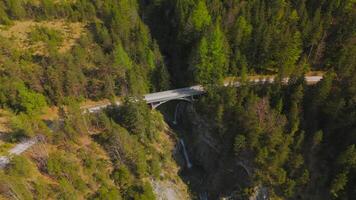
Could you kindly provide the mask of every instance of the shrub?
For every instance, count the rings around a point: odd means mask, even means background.
[[[7,169],[6,171],[8,175],[16,177],[21,177],[28,178],[33,176],[34,172],[34,167],[32,163],[26,158],[22,156],[17,156],[13,157],[10,163],[10,165]]]
[[[28,89],[23,85],[21,85],[18,89],[18,98],[20,109],[21,110],[22,110],[29,114],[36,114],[40,113],[43,108],[47,106],[46,100],[44,96],[43,95],[32,91]]]
[[[80,171],[81,167],[79,161],[70,154],[61,151],[57,151],[57,152],[50,154],[49,157],[47,164],[47,170],[48,174],[58,179],[64,179],[69,181],[75,189],[77,189],[81,191],[84,191],[87,187],[80,174]]]
[[[30,115],[31,114],[20,113],[20,114],[15,116],[11,118],[11,126],[13,130],[12,139],[17,140],[22,137],[25,136],[32,137],[38,134],[49,135],[50,133],[48,128],[44,122],[36,116]]]
[[[63,41],[62,33],[60,31],[53,29],[52,29],[45,27],[40,26],[36,26],[29,34],[29,39],[33,42],[43,42],[53,47],[58,47]]]
[[[114,171],[112,175],[112,179],[114,180],[115,184],[119,186],[121,188],[125,190],[131,186],[133,184],[134,178],[130,171],[129,170],[125,165],[121,165],[119,168]]]
[[[158,178],[159,178],[161,172],[160,159],[158,154],[154,154],[152,157],[152,158],[149,163],[150,165],[150,173],[153,177]]]
[[[120,193],[116,188],[107,186],[108,185],[103,185],[105,186],[101,186],[92,198],[89,199],[96,200],[120,200],[122,199]]]
[[[246,149],[246,137],[244,135],[240,135],[240,134],[235,137],[234,147],[234,151],[237,156],[245,147]]]

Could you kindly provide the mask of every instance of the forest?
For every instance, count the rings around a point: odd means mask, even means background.
[[[39,143],[23,154],[13,157],[8,166],[0,170],[0,199],[106,199],[145,200],[162,199],[157,184],[174,183],[181,196],[175,199],[199,199],[199,194],[181,175],[175,153],[179,135],[170,127],[164,112],[153,110],[142,100],[144,94],[200,84],[208,92],[189,105],[193,114],[187,115],[186,131],[199,134],[192,122],[209,125],[209,137],[220,147],[211,159],[219,164],[213,167],[201,165],[205,172],[222,171],[230,163],[247,163],[250,172],[248,184],[240,184],[241,180],[234,180],[234,185],[227,185],[210,176],[205,180],[208,199],[251,199],[256,193],[256,187],[268,190],[268,199],[354,199],[356,194],[356,0],[122,0],[0,0],[0,156],[7,156],[8,149],[25,139],[38,138]],[[112,106],[99,113],[83,113],[82,106],[99,101],[113,102]],[[249,83],[247,78],[260,75],[276,76],[274,84],[254,85]],[[315,72],[323,75],[323,80],[314,85],[307,85],[303,76]],[[190,154],[200,147],[199,137],[187,136]],[[227,78],[238,78],[242,87],[223,87]],[[287,85],[282,82],[284,77],[291,77]],[[115,100],[122,102],[120,106],[114,105]],[[232,168],[232,174],[239,173]]]

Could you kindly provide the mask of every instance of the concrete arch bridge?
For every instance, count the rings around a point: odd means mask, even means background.
[[[153,93],[148,94],[144,95],[143,100],[145,101],[154,109],[163,104],[169,101],[176,100],[180,100],[189,102],[193,101],[195,97],[205,94],[206,92],[201,85],[197,85],[189,87],[176,89]],[[247,82],[254,84],[259,84],[272,83],[275,81],[275,77],[261,77],[257,78],[250,78]],[[305,80],[307,84],[314,84],[320,81],[324,77],[321,75],[314,76],[305,76]],[[87,111],[90,113],[98,112],[102,109],[110,105],[109,103],[104,104],[88,108]],[[233,86],[238,87],[242,84],[238,81],[231,81],[224,84],[226,86]],[[285,78],[281,81],[286,84],[287,84],[290,78]],[[116,102],[117,105],[120,105],[120,102]]]

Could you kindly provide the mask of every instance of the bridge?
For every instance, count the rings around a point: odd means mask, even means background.
[[[179,100],[191,102],[195,97],[207,93],[201,85],[197,85],[189,87],[176,89],[153,93],[148,94],[144,95],[143,100],[145,101],[154,109],[163,104],[169,101],[175,100]],[[272,76],[270,77],[251,78],[247,81],[252,84],[259,84],[272,83],[275,81],[275,77]],[[324,76],[305,76],[305,80],[307,84],[314,84],[320,81]],[[93,113],[98,112],[102,109],[110,105],[110,103],[106,103],[101,105],[92,107],[87,109],[89,113]],[[229,81],[231,82],[226,81],[224,84],[226,86],[233,86],[238,87],[242,84],[238,81]],[[281,81],[285,84],[287,84],[290,78],[285,78]],[[121,104],[120,102],[116,102],[117,106]]]
[[[181,100],[191,102],[195,96],[201,95],[205,93],[205,91],[202,86],[197,85],[197,86],[188,87],[160,92],[152,93],[144,95],[144,101],[145,101],[153,107],[151,108],[155,108],[162,104],[172,100]]]
[[[198,96],[206,93],[203,87],[199,85],[189,87],[171,90],[160,92],[152,93],[144,95],[144,101],[145,101],[153,107],[151,108],[156,108],[160,105],[169,101],[176,100],[180,100],[187,101],[191,102],[195,96]],[[19,155],[38,142],[38,138],[36,137],[29,140],[24,141],[17,145],[9,151],[9,156],[0,156],[0,169],[5,167],[9,163],[12,156],[15,155]],[[252,84],[256,84],[273,83],[276,79],[273,77],[267,77],[261,78],[251,78],[247,81]],[[93,106],[85,109],[84,112],[95,113],[109,106],[111,103],[104,103],[102,104]],[[305,76],[305,80],[307,84],[314,84],[320,81],[324,76]],[[224,86],[233,86],[238,87],[242,84],[238,81],[231,81],[229,82],[225,82]],[[281,81],[285,84],[289,82],[289,78],[285,78]],[[120,105],[122,103],[117,100],[116,105]],[[189,167],[189,162],[187,162]]]

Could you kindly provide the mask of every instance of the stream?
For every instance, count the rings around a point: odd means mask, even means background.
[[[191,194],[191,198],[195,200],[235,199],[242,191],[241,189],[250,184],[249,178],[250,174],[249,166],[243,162],[239,162],[230,155],[228,148],[215,139],[210,133],[209,124],[202,125],[203,119],[197,122],[192,119],[190,114],[192,110],[187,103],[174,101],[168,102],[159,109],[164,116],[165,120],[172,130],[174,130],[177,150],[173,155],[176,161],[181,168],[178,174],[189,188]],[[267,194],[260,187],[256,187],[252,200],[266,200]]]
[[[185,107],[186,106],[184,102],[176,102],[171,104],[165,105],[164,108],[160,108],[160,110],[164,115],[166,121],[174,131],[176,133],[177,141],[177,148],[178,150],[175,156],[177,161],[182,168],[179,173],[179,175],[190,188],[194,199],[199,200],[208,200],[208,193],[201,189],[206,174],[203,168],[197,164],[194,164],[194,160],[192,160],[190,154],[192,150],[189,145],[190,134],[181,122],[182,113]]]
[[[183,139],[178,140],[180,141],[180,144],[182,148],[184,157],[185,157],[186,164],[188,169],[192,168],[192,163],[190,161],[188,153],[187,153],[185,145]]]

